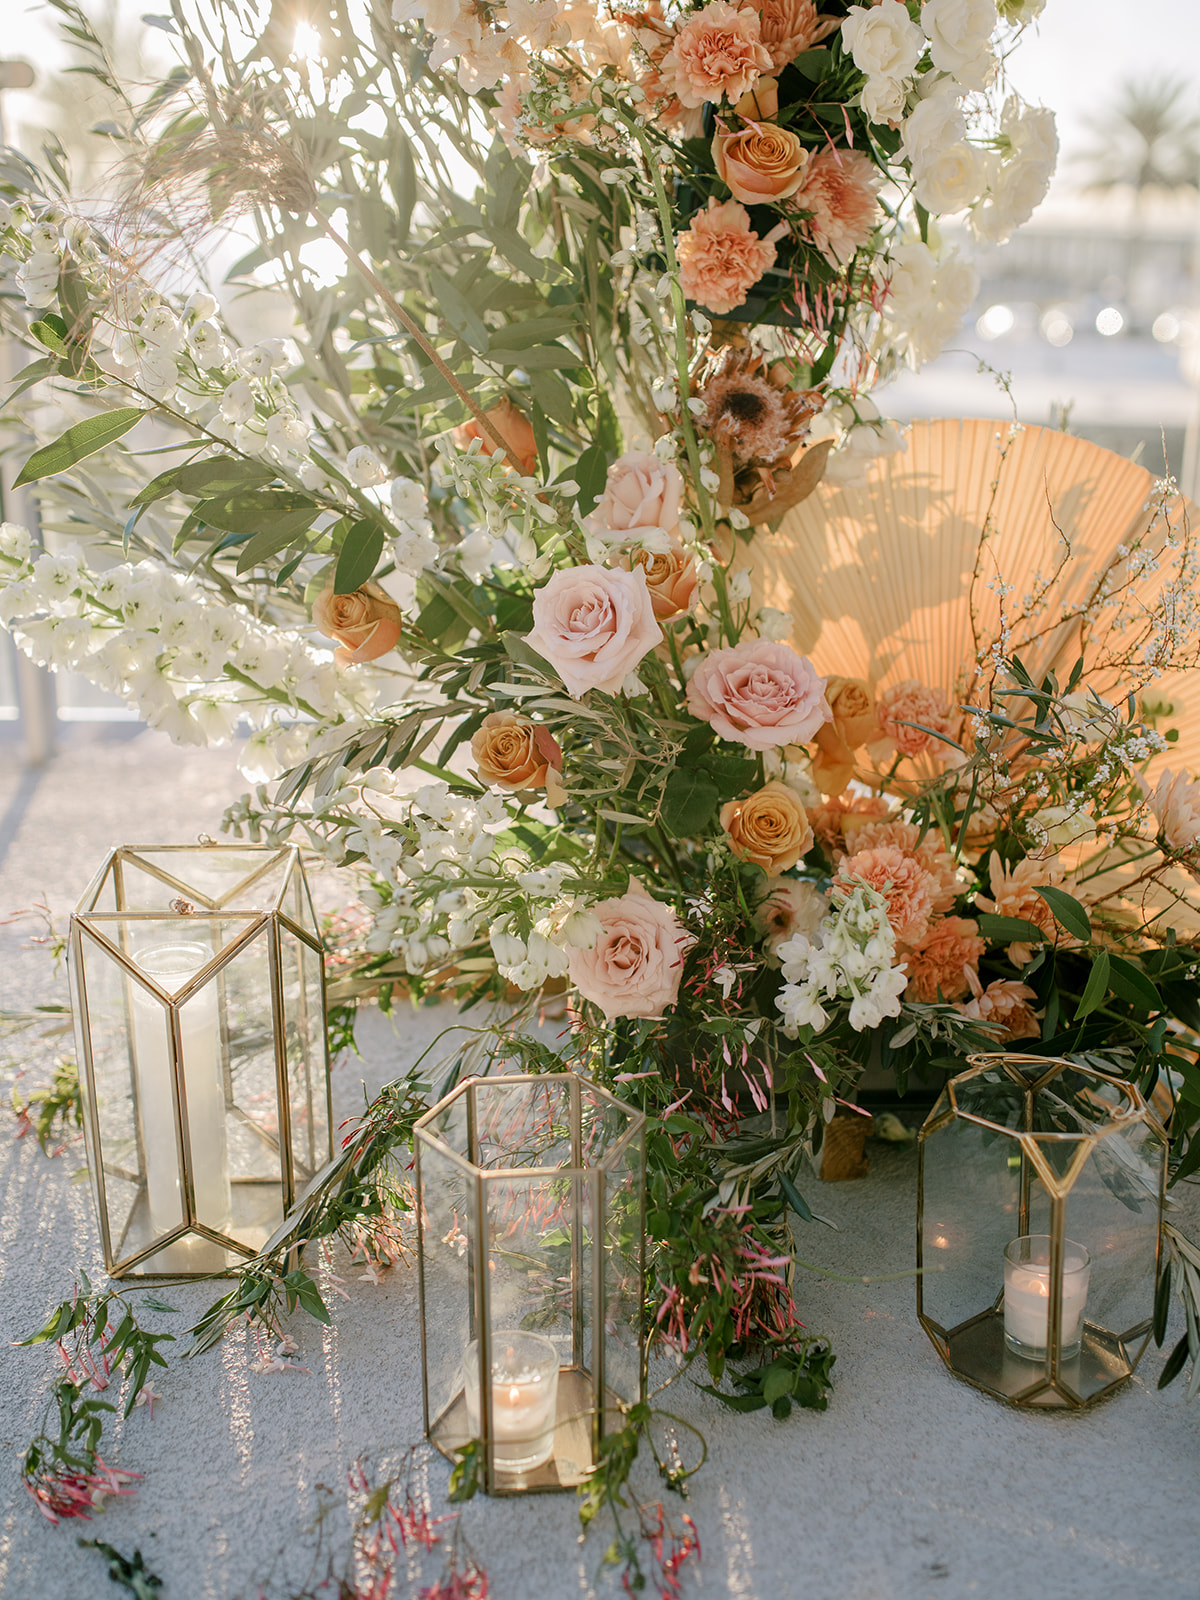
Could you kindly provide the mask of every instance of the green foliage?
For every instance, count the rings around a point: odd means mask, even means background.
[[[775,1420],[783,1420],[790,1416],[794,1405],[809,1409],[823,1410],[827,1408],[829,1392],[832,1386],[831,1371],[836,1358],[827,1340],[820,1339],[805,1340],[799,1348],[785,1350],[769,1361],[752,1369],[733,1373],[732,1380],[738,1393],[730,1394],[711,1385],[701,1385],[703,1389],[733,1411],[752,1412],[769,1407]]]
[[[158,1600],[163,1584],[161,1579],[146,1567],[141,1551],[135,1548],[132,1559],[127,1558],[111,1545],[103,1541],[80,1538],[77,1542],[81,1548],[93,1548],[106,1558],[108,1576],[137,1600]]]
[[[136,407],[118,407],[79,423],[66,430],[57,440],[37,451],[26,461],[14,483],[15,488],[64,472],[70,467],[119,440],[144,418],[145,412]]]

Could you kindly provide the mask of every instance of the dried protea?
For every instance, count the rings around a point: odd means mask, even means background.
[[[706,407],[700,423],[716,444],[721,483],[718,494],[723,506],[739,506],[755,523],[780,515],[814,489],[821,473],[813,474],[812,462],[805,468],[816,447],[796,458],[813,417],[821,411],[824,399],[818,390],[798,391],[786,386],[786,367],[767,365],[764,352],[743,348],[726,348],[699,393]]]

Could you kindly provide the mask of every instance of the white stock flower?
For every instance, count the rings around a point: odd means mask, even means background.
[[[24,296],[26,305],[32,309],[44,309],[53,304],[57,297],[60,263],[58,255],[50,252],[36,252],[17,268],[13,278]]]
[[[217,324],[202,320],[189,329],[186,338],[187,346],[197,365],[205,370],[211,370],[225,365],[228,359],[228,346]]]
[[[994,62],[990,42],[997,23],[996,0],[924,0],[921,10],[921,27],[930,42],[931,59],[936,67],[953,75],[969,89],[982,89],[989,79]]]
[[[255,415],[255,401],[254,392],[250,383],[244,376],[231,382],[221,395],[220,406],[221,417],[227,422],[233,424],[243,424]]]
[[[985,154],[963,139],[925,157],[913,167],[915,199],[931,214],[948,215],[968,208],[978,201],[989,180],[989,161]]]
[[[368,446],[362,445],[350,451],[346,461],[346,474],[352,483],[361,488],[375,487],[385,481],[388,475],[385,466],[375,451]]]
[[[1,522],[0,527],[0,556],[23,563],[29,561],[32,547],[30,534],[27,528],[19,524],[10,522]]]

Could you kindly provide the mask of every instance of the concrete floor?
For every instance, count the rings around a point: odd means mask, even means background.
[[[861,1286],[804,1275],[797,1295],[808,1324],[834,1340],[838,1381],[829,1410],[785,1421],[728,1415],[684,1378],[664,1403],[704,1430],[711,1455],[687,1506],[702,1535],[704,1562],[685,1592],[747,1600],[928,1600],[1019,1595],[1051,1600],[1192,1600],[1200,1594],[1200,1519],[1196,1507],[1200,1409],[1153,1387],[1163,1360],[1153,1349],[1125,1391],[1085,1416],[1036,1416],[1009,1410],[948,1376],[915,1320],[912,1280]],[[138,1491],[86,1527],[49,1528],[18,1487],[17,1458],[39,1423],[54,1364],[46,1347],[8,1350],[0,1392],[0,1592],[9,1600],[84,1600],[117,1594],[96,1554],[76,1548],[77,1530],[143,1554],[164,1581],[163,1600],[253,1600],[262,1584],[273,1600],[308,1571],[317,1543],[314,1521],[320,1484],[340,1499],[346,1468],[364,1450],[385,1465],[421,1434],[416,1281],[402,1267],[376,1288],[350,1272],[330,1330],[296,1318],[297,1360],[313,1374],[250,1372],[245,1334],[160,1378],[161,1404],[116,1426],[111,1460],[146,1474]],[[113,842],[187,841],[218,826],[223,805],[241,790],[230,752],[177,751],[156,734],[108,737],[76,732],[43,774],[25,774],[15,744],[0,745],[0,918],[42,897],[62,917]],[[38,1326],[82,1266],[97,1280],[103,1272],[80,1146],[48,1161],[31,1141],[0,1140],[0,1320],[10,1341]],[[472,1503],[463,1530],[490,1572],[492,1600],[559,1600],[590,1594],[607,1533],[598,1529],[581,1548],[571,1497]],[[912,1151],[873,1145],[870,1178],[842,1186],[810,1185],[809,1200],[841,1230],[810,1226],[799,1239],[803,1256],[841,1274],[889,1274],[911,1265],[915,1170]],[[441,1006],[364,1025],[364,1059],[337,1067],[334,1091],[342,1116],[361,1104],[360,1076],[373,1086],[399,1071],[451,1018]],[[62,994],[43,951],[24,947],[34,923],[0,926],[0,1008],[26,1005]],[[207,1285],[168,1290],[180,1328],[214,1297]],[[438,1462],[426,1474],[435,1513],[444,1509],[446,1469]],[[345,1517],[336,1511],[324,1529],[334,1547],[344,1537]],[[1183,1208],[1199,1222],[1194,1190]]]

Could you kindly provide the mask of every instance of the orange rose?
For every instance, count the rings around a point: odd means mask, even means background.
[[[667,554],[653,553],[646,550],[637,551],[632,558],[633,565],[642,567],[646,576],[646,582],[655,616],[661,620],[676,617],[690,610],[694,603],[698,582],[693,559],[682,547],[674,544]]]
[[[808,155],[798,135],[769,123],[746,127],[735,133],[717,132],[712,142],[712,153],[718,174],[736,199],[748,205],[784,200],[796,193],[803,181]]]
[[[775,117],[778,113],[778,81],[774,78],[759,78],[756,85],[736,102],[734,110],[738,115],[752,121],[766,121]]]
[[[855,766],[853,751],[879,735],[875,701],[866,684],[859,680],[830,676],[826,683],[826,697],[832,713],[832,721],[823,725],[816,734],[817,751],[813,763],[813,777],[824,794],[839,794],[853,778]]]
[[[313,603],[313,622],[323,635],[338,642],[341,647],[335,653],[334,660],[340,666],[363,663],[376,659],[395,647],[402,634],[402,614],[398,605],[376,584],[367,582],[351,594],[335,594],[331,585]]]
[[[561,776],[562,751],[548,729],[516,713],[505,711],[489,713],[472,737],[471,746],[480,778],[501,788],[516,790],[545,787],[551,770]]]
[[[743,859],[759,865],[770,876],[776,876],[795,865],[813,844],[813,834],[805,809],[793,790],[782,782],[772,781],[747,799],[728,802],[720,812],[720,824],[729,836],[734,853]]]
[[[503,440],[525,475],[533,474],[538,462],[538,452],[533,428],[528,418],[508,397],[504,398],[483,415]],[[473,439],[481,440],[483,454],[491,456],[495,450],[494,442],[473,417],[453,430],[453,437],[459,448],[465,450]]]

